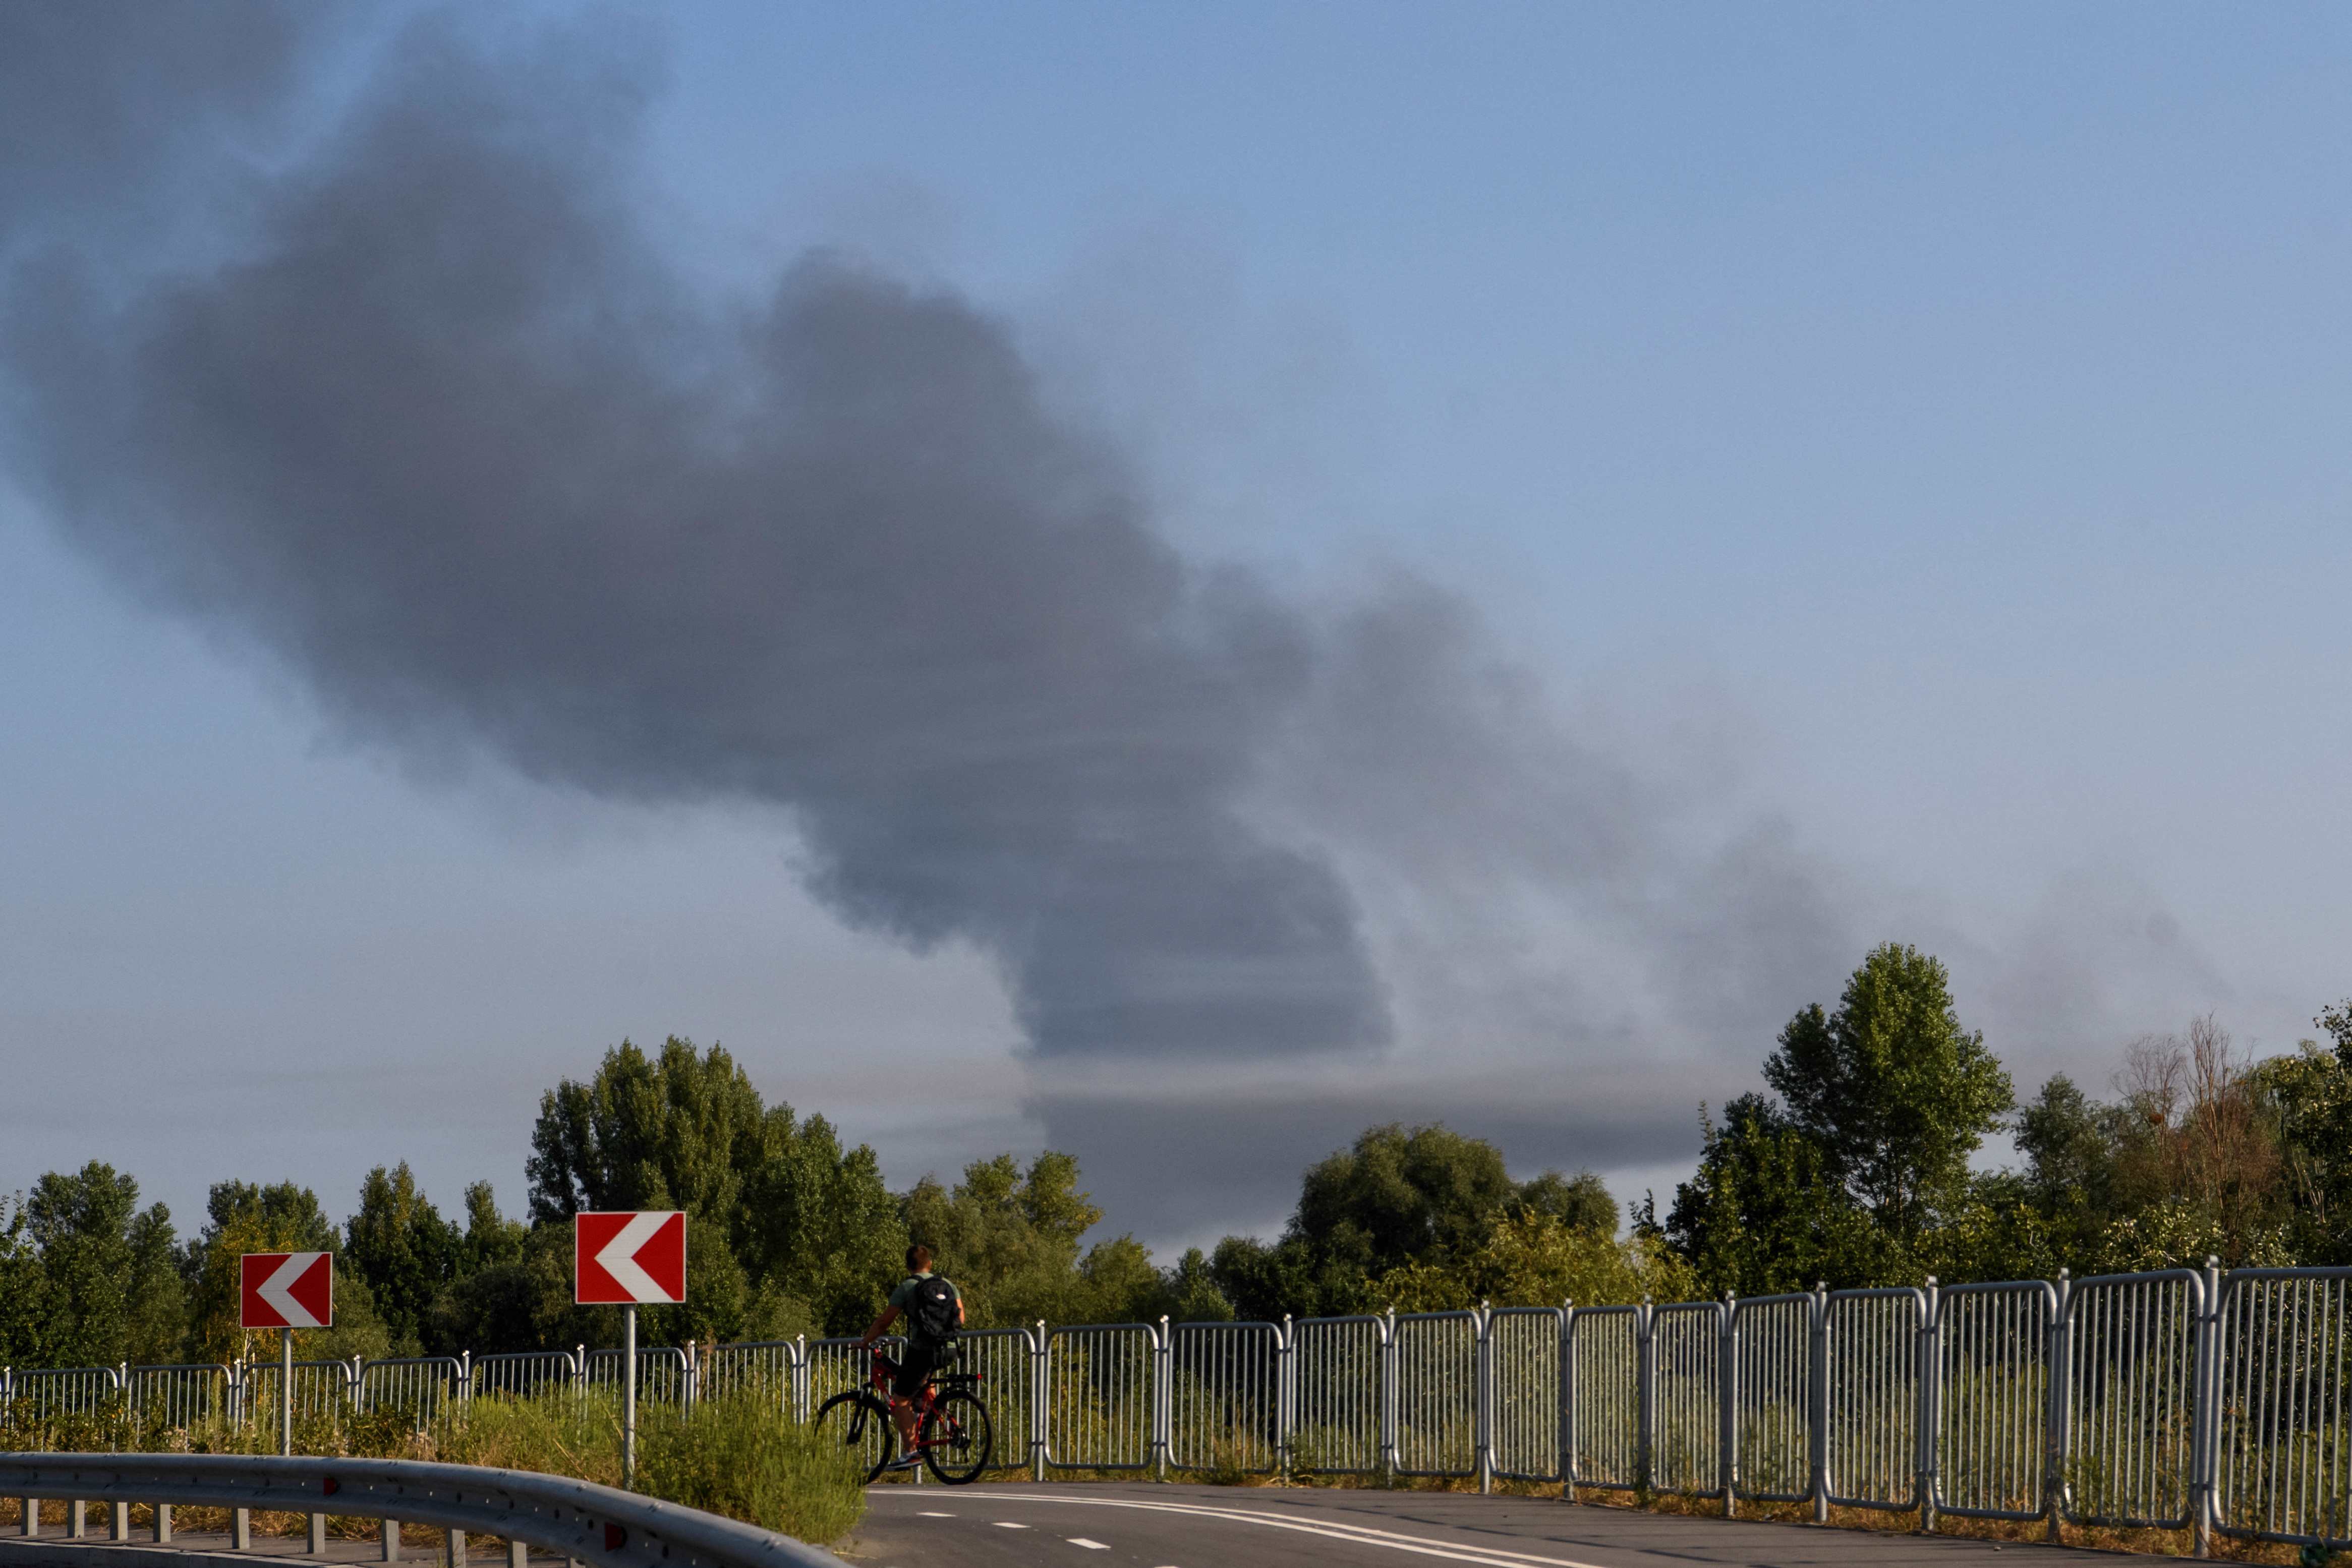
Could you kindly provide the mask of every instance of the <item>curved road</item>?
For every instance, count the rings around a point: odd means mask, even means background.
[[[1508,1568],[1668,1568],[1672,1565],[1976,1564],[2000,1557],[2002,1568],[2042,1568],[2063,1563],[2080,1568],[2081,1553],[2059,1548],[1706,1518],[1685,1518],[1564,1504],[1559,1500],[1345,1489],[1240,1488],[1129,1482],[869,1487],[867,1517],[835,1551],[862,1568],[1003,1568],[1012,1564],[1139,1565],[1142,1568],[1234,1568],[1381,1564],[1407,1568],[1418,1558]]]

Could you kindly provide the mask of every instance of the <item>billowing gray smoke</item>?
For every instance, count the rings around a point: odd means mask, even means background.
[[[256,637],[305,676],[337,719],[366,736],[479,748],[541,780],[651,802],[743,797],[790,806],[808,843],[812,885],[845,917],[918,944],[967,938],[999,957],[1040,1052],[1288,1053],[1378,1047],[1388,1018],[1347,891],[1324,860],[1254,831],[1238,807],[1269,740],[1312,677],[1318,642],[1305,620],[1237,575],[1195,569],[1156,536],[1118,461],[1055,423],[1003,329],[955,296],[918,292],[837,256],[803,258],[756,310],[715,307],[677,279],[631,211],[626,173],[645,81],[577,38],[488,65],[446,25],[414,29],[341,124],[280,172],[247,176],[255,214],[226,263],[123,291],[19,211],[5,352],[16,383],[16,468],[68,530],[152,593]],[[10,7],[0,26],[47,31],[42,73],[152,73],[169,37],[125,38],[121,21],[210,15],[143,5],[131,10]],[[283,47],[192,64],[161,120],[240,112]],[[90,164],[91,189],[123,188],[161,155],[143,111]],[[242,14],[264,38],[289,36],[278,12]]]

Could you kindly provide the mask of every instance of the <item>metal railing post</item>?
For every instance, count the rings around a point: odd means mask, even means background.
[[[1723,1307],[1718,1345],[1718,1479],[1722,1489],[1721,1506],[1724,1518],[1736,1517],[1738,1463],[1738,1405],[1739,1339],[1737,1293],[1727,1291]]]
[[[1482,1301],[1474,1318],[1473,1394],[1472,1432],[1475,1470],[1481,1495],[1492,1493],[1492,1432],[1494,1378],[1491,1302]]]
[[[1297,1378],[1296,1332],[1291,1315],[1286,1312],[1276,1344],[1276,1439],[1277,1473],[1287,1477],[1295,1461],[1293,1448],[1297,1417]]]
[[[2045,1428],[2047,1537],[2053,1543],[2062,1541],[2062,1520],[2067,1505],[2067,1472],[2071,1430],[2072,1281],[2067,1269],[2061,1268],[2057,1282],[2057,1301],[2048,1341],[2046,1377],[2046,1425]]]
[[[1151,1405],[1151,1433],[1150,1444],[1155,1479],[1164,1482],[1167,1479],[1170,1446],[1172,1438],[1172,1400],[1169,1373],[1171,1352],[1171,1319],[1163,1313],[1159,1322],[1152,1352],[1154,1369],[1154,1396]]]
[[[1388,1310],[1381,1326],[1378,1359],[1381,1392],[1380,1438],[1383,1477],[1392,1484],[1397,1470],[1398,1381],[1395,1312],[1392,1307]]]
[[[2192,1437],[2192,1526],[2194,1556],[2209,1558],[2217,1513],[2221,1406],[2220,1375],[2221,1328],[2223,1282],[2218,1257],[2209,1255],[2200,1275],[2201,1301],[2196,1322],[2191,1414]]]
[[[1032,1346],[1031,1449],[1033,1479],[1040,1483],[1045,1479],[1051,1369],[1050,1363],[1050,1338],[1044,1320],[1037,1320]]]
[[[1636,1312],[1637,1390],[1636,1489],[1645,1498],[1653,1488],[1657,1422],[1653,1303],[1645,1297]]]
[[[1918,1341],[1917,1476],[1916,1480],[1921,1532],[1934,1533],[1938,1496],[1942,1385],[1941,1324],[1942,1299],[1937,1277],[1930,1275],[1926,1281],[1925,1300]]]
[[[1577,1469],[1576,1380],[1573,1332],[1575,1309],[1572,1296],[1563,1298],[1559,1325],[1560,1408],[1557,1413],[1559,1471],[1563,1500],[1574,1504]]]
[[[1826,1281],[1817,1281],[1810,1311],[1808,1385],[1810,1414],[1810,1481],[1814,1523],[1826,1524],[1829,1515],[1830,1398],[1831,1345]]]

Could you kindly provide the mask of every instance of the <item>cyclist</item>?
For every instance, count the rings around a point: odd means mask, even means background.
[[[954,1284],[930,1271],[931,1257],[927,1248],[915,1244],[905,1254],[909,1275],[892,1292],[886,1308],[862,1337],[866,1349],[904,1313],[910,1324],[908,1351],[892,1385],[891,1414],[900,1437],[900,1457],[886,1468],[895,1470],[913,1469],[919,1461],[916,1450],[916,1416],[912,1402],[938,1369],[952,1360],[956,1352],[956,1336],[965,1322],[963,1304]]]

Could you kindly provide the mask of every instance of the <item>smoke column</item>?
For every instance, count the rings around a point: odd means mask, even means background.
[[[520,57],[485,58],[448,24],[426,22],[402,38],[346,122],[263,190],[250,237],[227,262],[111,298],[68,248],[19,260],[5,347],[17,383],[16,468],[71,534],[149,592],[257,640],[302,674],[339,725],[396,745],[464,745],[549,783],[648,802],[750,799],[791,808],[805,841],[810,886],[846,919],[919,945],[964,938],[1000,960],[1034,1051],[1181,1056],[1364,1051],[1386,1042],[1388,1017],[1349,894],[1326,860],[1253,829],[1238,802],[1318,656],[1311,627],[1239,574],[1194,568],[1155,534],[1119,462],[1055,424],[1003,328],[952,294],[918,292],[839,256],[803,257],[754,308],[714,304],[683,286],[644,235],[625,179],[648,82],[586,34],[542,38]],[[94,13],[86,49],[152,67],[153,38],[125,43],[120,13]],[[57,29],[73,12],[16,8],[7,25]],[[91,172],[119,185],[127,152]]]

